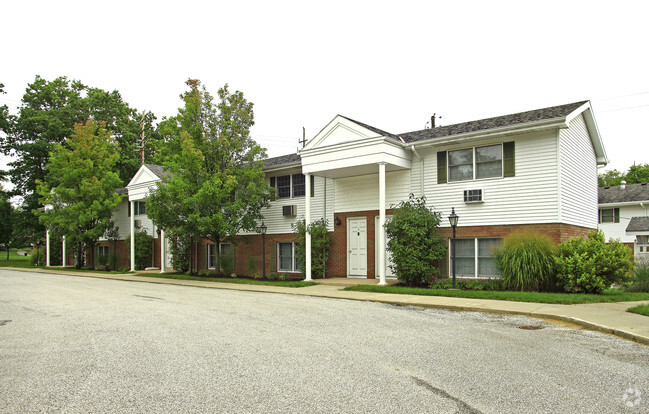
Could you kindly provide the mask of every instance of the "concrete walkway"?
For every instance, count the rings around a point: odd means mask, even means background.
[[[385,303],[401,306],[414,306],[461,311],[471,311],[522,315],[571,323],[583,327],[608,333],[649,345],[649,317],[627,312],[626,309],[642,304],[649,304],[649,301],[566,305],[508,301],[394,294],[345,291],[341,290],[344,286],[363,284],[376,284],[376,280],[337,278],[318,280],[318,285],[300,288],[213,282],[207,281],[169,279],[148,277],[135,274],[108,274],[47,269],[15,268],[0,268],[2,269],[46,273],[83,277],[92,277],[118,280],[235,290],[287,294]]]

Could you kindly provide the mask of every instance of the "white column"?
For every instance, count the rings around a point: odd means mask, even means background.
[[[166,269],[166,259],[165,238],[165,231],[162,229],[160,229],[160,262],[161,260],[160,269],[160,273],[165,273]]]
[[[134,220],[135,212],[135,201],[131,201],[131,206],[130,229],[130,253],[131,271],[135,271],[135,218]]]
[[[50,265],[50,236],[49,229],[47,229],[46,232],[46,266],[49,267]]]
[[[386,164],[382,161],[379,165],[379,219],[378,242],[378,257],[379,285],[387,285],[385,272],[386,266],[386,242],[384,225],[386,217],[385,211],[386,205]]]
[[[306,263],[306,267],[305,271],[306,275],[305,281],[312,281],[312,271],[311,267],[312,263],[311,246],[311,235],[309,231],[308,232],[308,227],[311,222],[311,205],[310,201],[311,187],[311,174],[305,174],[305,223],[307,227],[305,238]]]
[[[66,247],[66,236],[63,236],[62,243],[62,267],[66,267],[66,260],[67,256]]]

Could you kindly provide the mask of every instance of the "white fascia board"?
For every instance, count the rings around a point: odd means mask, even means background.
[[[573,112],[566,117],[566,123],[570,123],[575,118],[581,114],[583,114],[584,120],[595,152],[597,164],[599,166],[605,166],[609,161],[594,117],[591,106],[589,101],[573,111]]]
[[[314,173],[320,171],[328,171],[353,167],[357,167],[382,162],[406,169],[411,168],[411,152],[402,144],[391,139],[383,137],[360,140],[325,147],[302,151],[302,168],[304,173]]]
[[[562,129],[570,127],[566,122],[566,118],[561,117],[527,123],[522,126],[508,126],[486,130],[464,133],[441,138],[433,138],[426,140],[413,142],[409,145],[413,145],[417,148],[424,148],[434,146],[463,143],[472,141],[476,141],[493,137],[527,133],[555,129]]]
[[[639,235],[649,235],[649,231],[626,231],[626,235],[630,236]]]
[[[127,188],[128,192],[128,197],[129,201],[133,201],[142,200],[147,198],[150,191],[157,186],[157,182],[161,180],[158,180],[154,182],[149,182],[136,184]]]
[[[290,163],[273,166],[268,168],[264,168],[263,171],[266,173],[270,173],[283,170],[299,168],[301,167],[301,162],[292,162],[294,163]]]
[[[638,201],[625,202],[609,203],[600,203],[599,202],[598,207],[602,208],[603,207],[615,207],[632,206],[641,205],[641,203],[649,203],[649,200],[640,200]]]

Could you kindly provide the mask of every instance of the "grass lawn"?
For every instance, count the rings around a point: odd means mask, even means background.
[[[345,290],[371,292],[434,296],[439,296],[484,299],[501,300],[557,304],[573,304],[607,302],[619,302],[649,300],[649,293],[635,292],[627,292],[617,289],[610,289],[601,294],[586,294],[552,293],[501,291],[481,291],[414,288],[395,286],[358,285],[346,287]]]
[[[192,276],[180,274],[170,274],[148,273],[138,273],[137,276],[164,278],[172,279],[189,280],[208,281],[224,283],[247,284],[262,285],[288,287],[304,287],[316,285],[317,283],[313,282],[291,281],[276,281],[262,280],[238,278],[218,278],[210,277]]]
[[[641,305],[634,307],[627,310],[629,312],[635,313],[646,316],[649,316],[649,305]]]
[[[17,254],[17,250],[30,250],[28,249],[10,249],[9,258],[7,261],[7,251],[5,250],[0,251],[0,266],[19,267],[31,267],[31,256],[21,256]]]

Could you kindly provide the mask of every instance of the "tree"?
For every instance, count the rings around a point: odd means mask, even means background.
[[[627,184],[634,184],[649,183],[649,164],[637,164],[639,165],[634,165],[630,167],[626,175]]]
[[[13,208],[8,200],[0,198],[0,243],[7,251],[7,260],[9,260],[9,250],[12,239],[13,229],[14,216],[15,216]]]
[[[180,96],[185,101],[177,116],[164,120],[160,127],[160,133],[166,144],[160,149],[159,160],[170,174],[164,177],[148,198],[147,214],[160,228],[173,228],[176,234],[189,235],[195,239],[208,239],[218,246],[221,241],[233,243],[238,232],[255,230],[258,222],[263,218],[261,211],[275,196],[274,190],[266,183],[262,161],[266,153],[250,136],[250,129],[254,123],[253,104],[248,102],[240,91],[230,92],[227,84],[219,90],[217,104],[199,80],[190,79],[186,83],[190,90]],[[220,263],[218,249],[215,263]],[[216,274],[220,271],[216,265]]]
[[[327,228],[327,222],[324,217],[309,224],[308,230],[311,235],[312,269],[313,278],[324,278],[326,270],[326,263],[328,259],[332,241]],[[299,268],[305,271],[306,267],[306,254],[305,243],[307,227],[304,219],[296,222],[292,227],[296,236],[296,243],[295,252]]]
[[[390,266],[402,283],[407,283],[411,286],[419,286],[428,284],[436,278],[439,273],[438,261],[444,258],[446,248],[444,240],[438,233],[438,227],[440,223],[440,213],[434,212],[427,207],[425,197],[416,197],[411,193],[408,201],[401,201],[398,205],[392,207],[396,209],[392,219],[386,222],[385,229],[388,240],[388,248],[392,255],[393,264]]]
[[[599,187],[616,186],[620,185],[621,181],[625,179],[624,174],[614,168],[613,170],[607,171],[598,175],[598,183]]]
[[[11,119],[7,105],[2,105],[0,108],[0,132],[5,134],[9,132],[10,129]],[[4,90],[4,84],[0,83],[0,95],[7,94]]]
[[[79,268],[83,262],[84,249],[90,248],[91,258],[94,264],[94,245],[101,236],[112,227],[111,220],[113,210],[118,206],[123,196],[114,191],[123,184],[115,170],[119,156],[119,146],[102,124],[89,119],[86,123],[77,124],[71,137],[61,144],[55,144],[47,165],[47,175],[45,181],[38,181],[38,192],[41,196],[41,202],[52,207],[39,216],[40,222],[58,236],[65,235],[68,242],[72,244],[76,259],[76,267]]]
[[[5,154],[14,156],[14,161],[10,162],[9,178],[14,185],[14,195],[22,195],[26,222],[32,233],[40,234],[45,231],[32,211],[42,207],[36,189],[38,180],[43,181],[45,177],[45,167],[48,162],[50,153],[56,144],[63,143],[73,134],[75,125],[90,118],[98,122],[103,121],[118,143],[121,153],[117,166],[123,181],[130,180],[140,166],[139,153],[137,149],[141,128],[141,115],[122,100],[121,95],[116,91],[109,92],[96,88],[91,88],[78,81],[60,77],[49,82],[37,75],[34,82],[27,86],[18,115],[12,118],[6,137],[0,139],[0,146]],[[145,134],[155,138],[152,122],[155,118],[151,113],[145,117]],[[152,156],[150,151],[146,153],[150,161]]]

